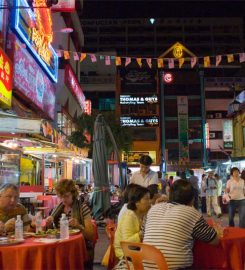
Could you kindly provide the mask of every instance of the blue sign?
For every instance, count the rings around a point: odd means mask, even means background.
[[[58,76],[58,58],[57,54],[54,49],[50,44],[52,39],[51,34],[46,32],[47,27],[50,30],[52,26],[51,21],[45,25],[45,18],[47,22],[47,17],[44,12],[49,9],[43,8],[34,8],[34,12],[31,7],[26,0],[14,0],[11,16],[11,27],[15,33],[18,38],[24,43],[37,62],[53,82],[57,82]],[[36,12],[39,12],[37,17]],[[39,29],[42,27],[44,29]]]

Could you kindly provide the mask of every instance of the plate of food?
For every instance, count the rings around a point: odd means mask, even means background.
[[[69,229],[69,235],[75,235],[81,232],[80,231],[79,229],[78,229]]]
[[[47,236],[47,233],[44,231],[40,231],[36,233],[34,233],[33,237],[39,238],[43,238]]]
[[[46,232],[47,235],[57,235],[61,232],[57,229],[48,229]]]
[[[0,240],[0,246],[7,246],[20,244],[24,242],[24,238],[23,240],[19,240],[7,238],[5,237],[1,237]]]

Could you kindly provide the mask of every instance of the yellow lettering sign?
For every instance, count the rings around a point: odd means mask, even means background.
[[[175,58],[181,58],[183,55],[183,50],[182,46],[178,45],[176,45],[173,49],[173,54]]]

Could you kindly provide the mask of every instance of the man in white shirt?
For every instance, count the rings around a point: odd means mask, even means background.
[[[132,178],[131,176],[130,183],[132,183],[136,184],[146,187],[153,184],[158,184],[158,174],[150,169],[151,163],[152,165],[152,160],[150,156],[146,155],[142,155],[140,158],[140,170],[133,173]]]

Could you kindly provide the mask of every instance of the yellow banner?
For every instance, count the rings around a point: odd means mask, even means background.
[[[9,92],[1,80],[0,81],[0,103],[2,103],[7,107],[11,107],[12,95],[12,90],[10,91]]]

